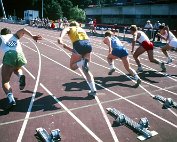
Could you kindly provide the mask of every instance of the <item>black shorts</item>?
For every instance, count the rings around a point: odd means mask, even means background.
[[[90,53],[92,51],[92,47],[89,41],[90,40],[81,40],[74,42],[73,45],[74,50],[81,55],[85,55],[86,53]]]

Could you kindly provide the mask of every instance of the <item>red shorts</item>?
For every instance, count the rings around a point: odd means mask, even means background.
[[[154,50],[153,49],[154,46],[152,42],[148,41],[143,41],[141,44],[141,45],[146,51],[150,50]]]

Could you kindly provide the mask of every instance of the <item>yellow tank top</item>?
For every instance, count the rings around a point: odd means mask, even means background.
[[[83,40],[85,40],[89,39],[86,33],[82,28],[74,26],[73,25],[70,29],[69,33],[68,34],[68,35],[70,38],[73,44],[75,41]]]

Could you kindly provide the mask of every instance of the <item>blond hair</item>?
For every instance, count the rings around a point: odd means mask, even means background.
[[[131,31],[137,31],[137,26],[135,25],[131,25],[130,28]]]
[[[112,34],[113,36],[113,32],[111,31],[106,31],[104,35],[104,37],[108,37],[107,36],[111,37]]]
[[[79,26],[79,23],[75,21],[71,21],[69,26],[71,27],[72,26]]]

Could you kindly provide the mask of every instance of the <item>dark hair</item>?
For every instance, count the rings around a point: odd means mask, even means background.
[[[11,30],[7,28],[3,28],[1,31],[1,35],[11,34]]]
[[[164,29],[165,26],[161,25],[159,26],[159,30]]]
[[[106,36],[112,37],[110,36],[114,34],[110,31],[106,31],[104,35],[104,37],[108,37]]]

